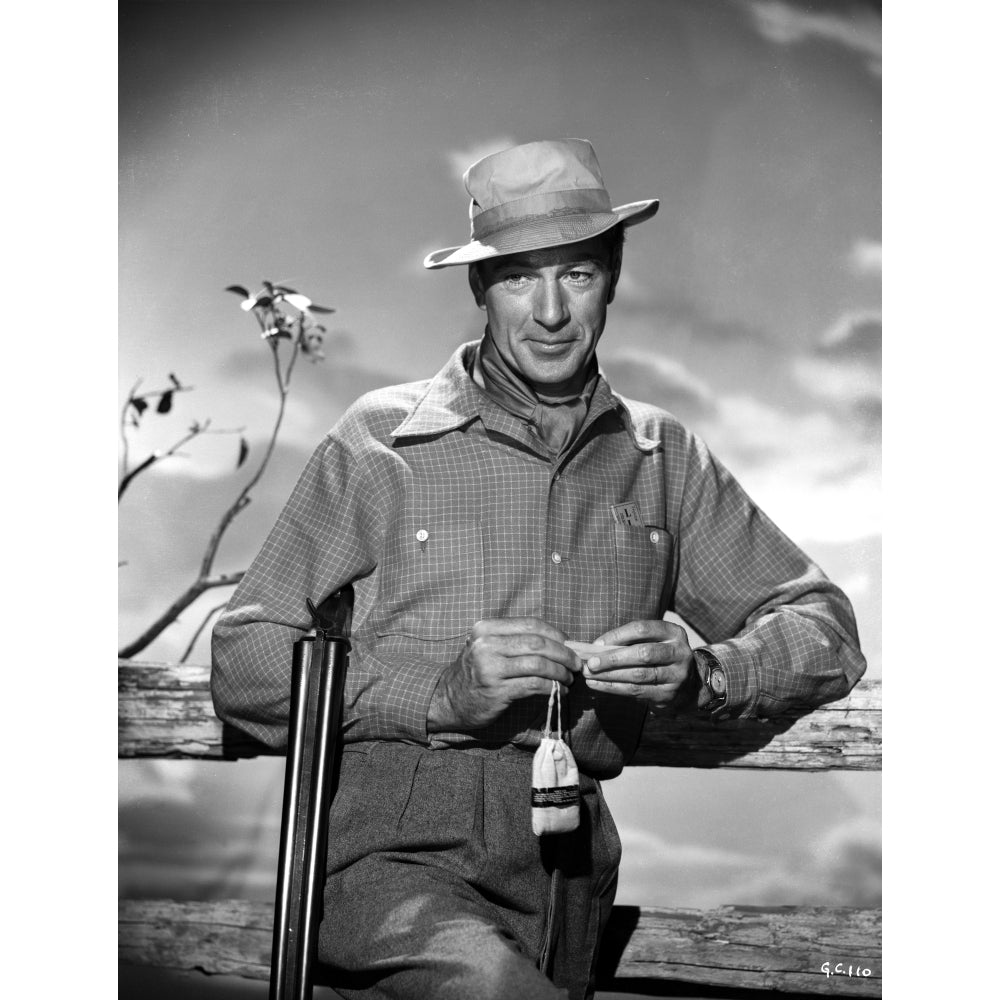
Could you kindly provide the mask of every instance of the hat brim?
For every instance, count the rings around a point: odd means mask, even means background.
[[[440,249],[427,255],[422,264],[429,269],[473,263],[478,261],[517,253],[580,242],[599,235],[621,223],[629,227],[651,219],[659,209],[659,199],[652,199],[627,204],[602,213],[581,213],[547,216],[529,219],[506,228],[481,241],[474,240],[463,246]]]

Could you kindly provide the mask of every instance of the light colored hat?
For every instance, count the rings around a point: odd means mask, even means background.
[[[463,179],[470,198],[471,242],[463,246],[446,248],[432,252],[424,259],[424,267],[431,269],[469,263],[498,256],[578,242],[603,233],[618,224],[635,225],[652,217],[660,207],[657,199],[635,202],[613,208],[591,143],[580,139],[544,140],[516,146],[480,159],[466,170]]]

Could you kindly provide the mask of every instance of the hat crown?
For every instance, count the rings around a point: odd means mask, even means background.
[[[654,216],[660,202],[655,199],[613,207],[593,147],[586,139],[537,140],[482,157],[464,172],[463,181],[470,198],[471,241],[463,247],[450,247],[427,254],[423,266],[430,268],[452,266],[520,252],[584,241],[607,231],[616,225],[633,226]]]
[[[481,213],[526,197],[551,195],[569,191],[583,190],[604,192],[609,208],[610,204],[594,149],[589,141],[580,139],[541,140],[517,146],[483,157],[467,169],[463,179],[471,199],[470,216],[473,220]]]

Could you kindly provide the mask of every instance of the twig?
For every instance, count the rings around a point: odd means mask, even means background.
[[[237,515],[251,502],[249,494],[261,478],[274,450],[285,412],[289,385],[282,378],[276,341],[271,341],[275,372],[279,393],[279,408],[268,444],[263,457],[256,471],[247,483],[231,506],[227,509],[210,539],[200,569],[200,577],[206,577],[210,574],[223,535]],[[293,351],[293,357],[298,353],[297,346]]]
[[[121,480],[118,491],[118,497],[119,501],[128,487],[138,475],[156,463],[175,454],[179,448],[202,433],[207,432],[207,421],[205,425],[195,425],[185,436],[180,439],[165,452],[153,452],[146,459],[125,475]]]
[[[188,658],[191,654],[200,635],[212,617],[227,606],[228,602],[222,602],[208,611],[198,628],[194,633],[188,645],[179,660],[180,664],[186,662]]]
[[[118,494],[119,501],[127,488],[136,477],[156,463],[180,453],[179,449],[188,442],[203,434],[227,434],[242,433],[245,428],[210,429],[210,419],[201,424],[195,423],[189,432],[164,452],[153,452],[145,460],[124,476],[120,483]]]
[[[147,646],[188,607],[204,592],[215,587],[235,585],[243,578],[243,571],[230,574],[224,574],[217,577],[206,579],[199,578],[184,591],[159,618],[134,641],[119,650],[118,657],[122,659],[131,658]]]
[[[129,392],[123,405],[120,417],[120,434],[122,445],[122,456],[118,497],[119,501],[127,488],[137,475],[149,468],[158,461],[176,453],[178,448],[200,433],[207,432],[210,420],[201,425],[195,423],[190,433],[165,453],[154,452],[133,469],[129,470],[129,442],[127,430],[129,410],[133,408],[137,410],[134,426],[138,426],[138,417],[145,407],[139,408],[134,404],[158,397],[161,399],[179,392],[192,391],[194,387],[184,385],[171,374],[172,384],[168,387],[141,393],[136,392],[142,382],[141,378],[136,380]]]

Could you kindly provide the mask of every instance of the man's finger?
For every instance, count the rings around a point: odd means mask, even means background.
[[[542,656],[561,664],[571,671],[578,672],[582,667],[582,660],[562,642],[536,633],[509,633],[501,636],[486,637],[481,641],[488,644],[491,650],[505,656],[532,655]]]
[[[585,661],[585,665],[592,673],[603,673],[614,668],[666,665],[682,661],[687,657],[689,650],[686,643],[670,640],[619,647],[599,656],[590,656]]]
[[[603,682],[636,684],[643,685],[662,685],[679,684],[683,679],[683,673],[679,676],[670,664],[662,666],[647,666],[610,669],[599,673],[599,679]],[[586,679],[594,678],[594,672],[585,666],[583,674]]]
[[[509,618],[486,619],[477,621],[470,632],[470,638],[474,639],[494,635],[521,634],[539,634],[559,643],[565,643],[566,635],[542,619],[533,617],[513,617]]]
[[[502,668],[504,677],[509,680],[518,680],[529,677],[539,678],[547,683],[555,680],[566,685],[572,684],[574,675],[567,667],[542,656],[532,655],[508,657],[503,660]]]
[[[638,642],[655,642],[673,639],[686,635],[685,629],[675,623],[662,620],[639,620],[630,622],[609,631],[600,636],[595,640],[598,644],[611,645],[619,644],[626,645]]]
[[[587,677],[586,682],[587,687],[595,691],[619,696],[630,697],[655,703],[665,703],[673,699],[680,684],[659,684],[655,685],[611,682]]]
[[[552,682],[548,679],[533,677],[519,677],[510,681],[508,692],[512,702],[523,698],[542,695],[547,697],[552,691]],[[565,684],[559,683],[558,687],[562,696],[567,696],[570,688]]]

